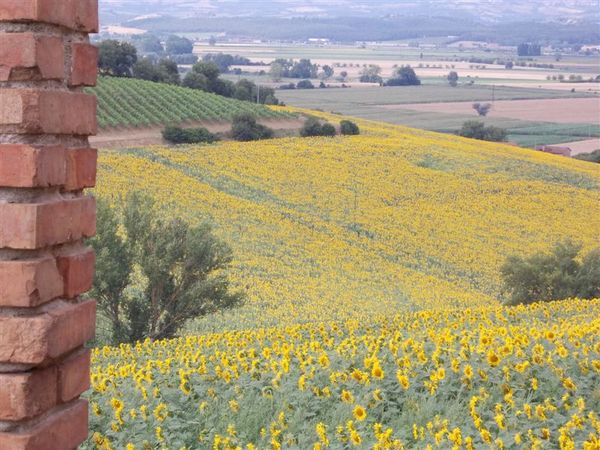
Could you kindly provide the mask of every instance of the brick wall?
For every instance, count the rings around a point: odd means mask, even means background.
[[[92,285],[95,260],[93,251],[84,245],[84,239],[95,234],[95,200],[83,191],[95,184],[97,152],[89,147],[88,136],[96,132],[96,97],[83,93],[83,87],[95,85],[97,51],[89,44],[88,33],[96,32],[98,27],[98,0],[0,0],[0,450],[73,450],[86,439],[88,431],[88,403],[78,397],[89,387],[89,352],[83,345],[95,335],[95,302],[81,297]]]

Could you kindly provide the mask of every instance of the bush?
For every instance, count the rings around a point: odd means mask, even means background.
[[[351,121],[347,120],[342,120],[340,123],[341,134],[344,135],[358,135],[360,134],[360,130],[357,124]]]
[[[487,116],[487,115],[490,110],[492,106],[490,103],[480,103],[476,102],[478,103],[473,103],[472,107],[478,114],[478,115],[483,117]]]
[[[416,86],[421,85],[421,82],[412,68],[408,66],[404,66],[397,70],[394,77],[390,79],[386,82],[386,86]]]
[[[252,141],[272,138],[274,134],[274,131],[263,125],[259,124],[254,116],[250,114],[242,114],[234,117],[231,132],[232,138],[238,141]]]
[[[322,136],[332,137],[336,135],[336,131],[334,126],[328,123],[321,124],[319,120],[313,117],[308,118],[300,131],[300,135],[303,137],[307,137]]]
[[[502,142],[506,140],[507,136],[507,130],[493,126],[486,127],[483,122],[475,121],[466,121],[458,134],[464,137],[495,142]]]
[[[322,125],[321,130],[321,135],[324,136],[329,137],[333,137],[337,135],[335,127],[331,124],[330,123],[326,123]]]
[[[579,262],[577,258],[581,250],[581,245],[568,241],[556,244],[550,253],[538,253],[528,258],[513,256],[509,257],[501,269],[505,291],[511,294],[506,303],[513,305],[532,303],[538,301],[550,301],[576,297],[586,299],[600,297],[600,248],[596,248],[589,253]]]
[[[597,149],[590,153],[585,153],[579,154],[574,156],[574,158],[582,160],[591,162],[600,163],[600,149]]]
[[[314,86],[310,80],[306,79],[307,80],[303,80],[297,83],[296,88],[299,89],[314,89]]]
[[[163,138],[167,141],[173,144],[183,144],[206,143],[212,143],[219,140],[218,136],[210,132],[205,128],[190,128],[186,129],[173,126],[168,126],[162,131]]]
[[[231,292],[229,282],[223,271],[232,263],[232,254],[228,246],[217,239],[207,225],[191,226],[179,219],[162,219],[150,198],[138,193],[128,195],[122,210],[118,212],[101,199],[98,203],[98,225],[97,234],[90,242],[97,254],[96,277],[91,294],[97,299],[99,308],[110,322],[113,343],[138,341],[146,338],[157,339],[173,337],[188,320],[238,305],[242,300],[242,294]],[[183,269],[186,276],[181,276]]]

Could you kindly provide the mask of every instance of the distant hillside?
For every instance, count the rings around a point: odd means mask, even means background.
[[[190,121],[230,121],[237,113],[251,113],[257,117],[267,119],[288,118],[289,114],[282,112],[276,112],[264,106],[228,98],[205,92],[172,85],[134,79],[101,77],[96,87],[89,90],[97,95],[98,101],[98,122],[100,128],[119,127],[145,127],[154,125],[179,124]]]
[[[178,0],[146,0],[142,1],[122,0],[101,0],[100,5],[102,11],[107,14],[121,13],[129,17],[151,14],[170,14],[182,17],[199,16],[230,16],[313,17],[365,16],[378,17],[397,15],[430,14],[434,12],[441,15],[468,16],[492,22],[511,20],[525,20],[546,21],[550,20],[571,21],[598,17],[598,3],[594,0],[550,0],[546,1],[502,0],[473,1],[457,0],[374,1],[370,0],[263,0],[259,2],[243,0],[204,0],[200,1]]]
[[[224,33],[230,37],[273,40],[293,40],[300,41],[317,37],[343,42],[370,41],[386,41],[408,39],[420,39],[424,37],[453,37],[466,40],[480,40],[510,45],[531,41],[546,44],[570,43],[593,44],[600,42],[600,30],[596,22],[588,19],[572,22],[546,22],[522,18],[499,22],[487,22],[478,17],[457,13],[442,14],[439,10],[436,16],[425,14],[407,14],[382,17],[361,16],[327,17],[297,17],[293,18],[255,17],[203,17],[201,21],[196,17],[181,17],[169,15],[154,16],[123,22],[125,26],[158,32],[176,33],[181,32],[212,33]]]

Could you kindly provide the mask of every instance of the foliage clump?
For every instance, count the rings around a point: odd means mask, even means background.
[[[511,256],[501,268],[505,289],[510,295],[507,303],[512,305],[574,298],[590,299],[600,297],[600,247],[591,251],[579,261],[582,246],[571,241],[564,241],[556,244],[550,253],[538,253],[528,258]]]
[[[489,103],[484,103],[475,102],[472,106],[474,110],[478,113],[479,116],[484,117],[488,114],[492,107],[493,106]]]
[[[334,126],[328,123],[323,124],[317,119],[313,117],[309,117],[305,122],[303,126],[300,131],[300,135],[303,137],[312,137],[321,136],[332,137],[336,135],[336,130]]]
[[[253,141],[272,138],[274,134],[273,130],[257,122],[256,117],[251,114],[240,114],[233,118],[231,133],[232,139],[239,141]]]
[[[219,140],[218,136],[212,133],[205,128],[201,127],[197,128],[184,128],[172,126],[167,126],[162,133],[163,138],[170,143],[175,144],[185,144],[208,143],[213,143]]]
[[[589,153],[585,153],[579,154],[574,156],[574,158],[582,160],[591,162],[600,163],[600,148]]]
[[[97,300],[100,311],[109,321],[113,343],[132,342],[146,338],[159,339],[174,337],[187,320],[207,315],[220,310],[231,308],[241,303],[243,295],[231,291],[229,282],[223,271],[232,263],[232,253],[229,247],[215,237],[208,225],[191,226],[179,218],[163,218],[159,216],[152,200],[142,194],[134,192],[128,195],[121,212],[114,209],[106,201],[98,200],[97,234],[90,242],[97,254],[96,277],[91,294]]]
[[[413,68],[409,66],[403,66],[397,70],[393,78],[391,78],[386,82],[386,86],[416,86],[421,85],[421,80],[417,76]]]
[[[360,130],[358,125],[354,122],[349,120],[342,120],[340,123],[340,131],[342,135],[358,135],[360,134]]]
[[[466,121],[458,133],[460,136],[474,139],[496,142],[502,142],[507,140],[507,130],[499,127],[491,126],[485,126],[484,122],[474,121]]]

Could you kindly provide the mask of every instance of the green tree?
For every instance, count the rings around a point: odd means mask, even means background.
[[[420,85],[421,83],[414,70],[409,66],[403,66],[397,70],[393,78],[389,79],[386,83],[386,86],[403,86]]]
[[[115,343],[123,341],[131,342],[147,338],[157,339],[173,337],[188,319],[202,316],[238,305],[242,300],[242,294],[231,292],[229,282],[223,272],[233,260],[231,250],[214,236],[207,225],[192,227],[179,219],[164,219],[159,217],[151,199],[139,193],[133,193],[127,197],[121,214],[100,200],[98,211],[98,234],[91,242],[98,255],[96,280],[91,294],[97,298],[100,309],[111,323],[112,338]],[[144,282],[130,283],[134,271]]]
[[[212,143],[219,140],[218,136],[210,132],[205,128],[202,127],[198,128],[183,128],[172,126],[167,126],[162,133],[163,139],[173,144],[184,144],[207,143]]]
[[[449,83],[451,85],[449,86],[456,87],[458,84],[459,77],[456,71],[452,71],[448,74],[447,79]]]
[[[169,59],[164,59],[155,64],[150,58],[143,58],[133,65],[133,77],[150,81],[167,83],[179,85],[180,81],[179,73],[177,64]]]
[[[493,106],[489,103],[481,103],[477,102],[472,105],[473,109],[477,112],[479,116],[484,117],[488,114],[492,107]]]
[[[506,141],[507,136],[507,131],[502,128],[491,126],[486,127],[483,122],[475,121],[468,121],[463,124],[461,130],[457,133],[461,136],[469,138],[489,141],[498,142]]]
[[[277,62],[273,62],[270,67],[269,75],[273,81],[277,82],[281,80],[283,76],[284,68],[282,64]]]
[[[360,130],[357,124],[356,123],[349,120],[343,120],[340,122],[340,126],[341,134],[344,135],[358,135],[360,134]]]
[[[98,67],[101,73],[105,75],[110,75],[122,77],[127,77],[132,76],[133,70],[133,66],[137,61],[137,51],[135,46],[126,42],[122,42],[115,40],[104,40],[98,46],[99,53],[98,60]]]
[[[309,117],[305,122],[303,126],[300,131],[300,135],[303,137],[308,137],[325,136],[332,137],[336,135],[336,131],[334,126],[328,123],[323,124],[317,119],[313,117]]]
[[[362,69],[359,80],[362,83],[378,83],[382,84],[383,80],[380,74],[382,70],[380,66],[376,65],[370,65]]]
[[[506,303],[513,305],[523,303],[527,304],[532,302],[557,300],[575,297],[590,299],[600,296],[600,248],[593,249],[580,263],[577,259],[582,247],[568,240],[556,244],[549,253],[538,253],[528,258],[510,256],[502,267],[501,272],[504,282],[504,291],[510,295]]]
[[[189,54],[193,53],[193,43],[188,38],[172,35],[167,38],[166,44],[166,49],[167,53],[172,54]]]
[[[252,141],[272,138],[274,134],[272,130],[261,124],[259,124],[254,116],[246,113],[238,115],[233,118],[232,128],[231,132],[232,138],[238,141]]]
[[[298,82],[296,86],[297,89],[314,89],[314,85],[313,84],[310,80],[306,79]]]
[[[333,68],[332,67],[328,65],[324,65],[322,68],[322,71],[320,75],[320,78],[324,79],[328,79],[332,77],[334,74],[335,73]]]
[[[207,77],[203,74],[192,71],[189,71],[185,76],[182,82],[183,86],[193,89],[196,89],[209,92],[209,81]]]
[[[596,149],[598,150],[595,150],[590,153],[585,153],[579,154],[574,156],[574,158],[582,160],[591,162],[600,163],[600,149]]]
[[[157,36],[151,33],[146,33],[138,37],[134,37],[134,42],[136,42],[139,50],[144,53],[161,53],[165,51],[160,40]]]

